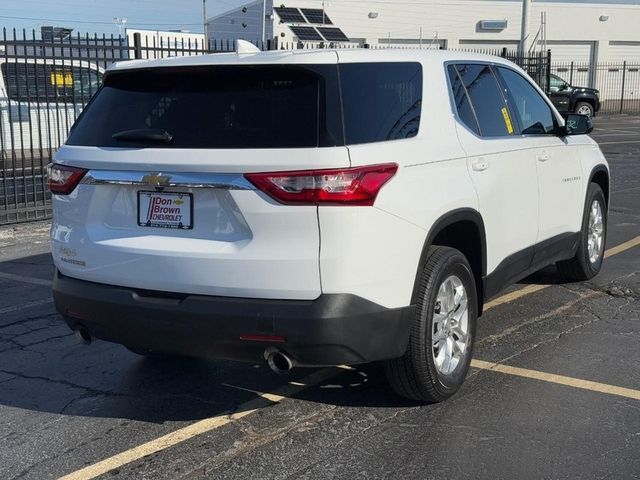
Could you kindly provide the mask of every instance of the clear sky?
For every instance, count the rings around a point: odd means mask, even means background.
[[[118,29],[113,21],[113,17],[127,17],[127,26],[134,28],[157,29],[165,30],[172,29],[183,29],[201,33],[203,29],[203,21],[202,0],[0,0],[0,27],[13,28],[39,29],[43,25],[50,25],[74,28],[74,32],[118,34]],[[207,12],[208,16],[230,9],[245,2],[245,0],[207,0]]]
[[[118,30],[113,21],[113,17],[127,17],[127,27],[166,30],[173,29],[183,29],[201,33],[203,29],[202,0],[0,0],[0,27],[13,28],[39,29],[41,25],[49,25],[69,27],[78,32],[117,34]],[[236,7],[248,0],[207,0],[207,12],[208,16]],[[640,0],[554,0],[568,2],[613,3],[640,4]],[[374,4],[381,0],[360,0],[370,2]],[[328,4],[341,0],[327,0]],[[398,6],[403,4],[403,0],[397,0]],[[385,4],[396,0],[384,0]]]

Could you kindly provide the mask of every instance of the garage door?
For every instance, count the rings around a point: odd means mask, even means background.
[[[640,100],[640,42],[610,42],[607,63],[601,67],[601,74],[599,72],[598,87],[601,91],[601,97],[612,102],[604,102],[604,108],[617,112],[636,111]]]
[[[547,48],[551,50],[552,54],[552,61],[557,62],[565,62],[588,63],[592,61],[593,57],[594,46],[593,42],[573,42],[547,41]]]
[[[547,48],[551,50],[552,68],[552,72],[557,74],[564,79],[576,86],[590,87],[594,85],[595,79],[595,70],[593,66],[594,42],[550,41],[547,44]]]
[[[613,62],[621,62],[626,61],[630,63],[640,63],[640,42],[609,42],[609,55],[607,60]]]

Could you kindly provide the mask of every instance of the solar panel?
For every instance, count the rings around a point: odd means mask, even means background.
[[[314,27],[302,26],[291,26],[289,27],[292,31],[298,38],[298,40],[305,41],[318,41],[322,42],[323,40],[322,36],[318,33]]]
[[[338,42],[344,42],[349,41],[349,39],[340,28],[332,27],[318,27],[318,30],[325,40],[329,41]]]
[[[276,7],[274,9],[280,18],[282,23],[308,23],[297,8],[283,7]]]
[[[319,24],[332,25],[333,23],[322,9],[301,8],[300,9],[306,18],[309,23],[315,24]]]

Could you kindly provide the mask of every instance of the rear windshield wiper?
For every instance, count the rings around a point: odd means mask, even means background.
[[[112,138],[119,141],[144,142],[149,142],[170,143],[173,137],[170,133],[163,129],[135,129],[131,130],[127,130],[118,132],[112,135]]]

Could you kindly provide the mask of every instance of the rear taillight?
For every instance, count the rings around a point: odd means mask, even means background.
[[[382,186],[394,176],[399,166],[391,163],[360,167],[339,169],[311,170],[245,174],[246,178],[259,189],[283,204],[306,204],[370,206],[374,204],[376,197]]]
[[[66,195],[71,193],[82,179],[87,172],[87,170],[85,169],[58,164],[50,164],[47,166],[48,186],[52,193],[62,195]]]

